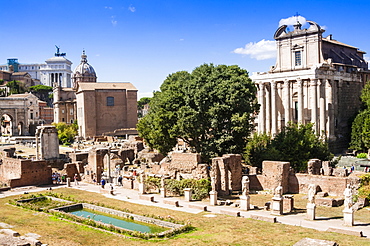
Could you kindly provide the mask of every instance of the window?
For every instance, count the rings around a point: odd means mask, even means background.
[[[300,66],[302,65],[301,52],[302,51],[295,51],[295,66]]]
[[[114,97],[107,97],[107,106],[114,106]]]
[[[62,109],[62,114],[64,114],[64,109]]]
[[[73,109],[74,108],[70,109],[70,115],[73,115]]]
[[[30,118],[33,119],[33,113],[30,113]]]
[[[64,122],[64,118],[62,118],[62,122]]]

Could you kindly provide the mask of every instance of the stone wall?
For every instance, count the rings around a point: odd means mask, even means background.
[[[289,172],[290,166],[289,162],[274,162],[263,162],[263,175],[249,175],[250,183],[250,189],[255,191],[262,190],[268,190],[273,191],[280,183],[283,187],[283,193],[302,193],[306,194],[309,185],[312,184],[318,185],[319,189],[327,193],[332,196],[342,196],[347,184],[350,184],[355,187],[358,186],[359,178],[354,175],[347,177],[326,176],[322,175],[308,174]],[[315,167],[313,172],[317,173],[320,169],[318,165],[314,164]]]
[[[215,190],[221,195],[229,195],[231,191],[236,191],[241,190],[242,169],[241,160],[241,155],[237,154],[226,154],[221,157],[212,158],[211,177],[215,183]]]
[[[6,158],[2,158],[2,163],[0,166],[0,183],[6,184],[7,186],[11,187],[28,186],[35,185],[50,184],[51,182],[52,169],[48,165],[46,161],[35,161],[4,157]]]
[[[295,173],[289,174],[289,188],[288,193],[308,193],[308,185],[313,184],[318,185],[320,190],[328,193],[328,194],[332,196],[342,196],[343,192],[346,187],[347,183],[350,184],[350,179],[347,177],[337,177],[331,176],[315,175]]]
[[[281,186],[283,187],[283,193],[284,193],[288,192],[289,188],[288,178],[289,174],[290,164],[289,162],[271,161],[263,161],[262,166],[262,173],[264,186],[264,190],[274,190],[276,187]]]

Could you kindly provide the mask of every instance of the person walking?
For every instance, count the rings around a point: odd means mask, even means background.
[[[106,182],[105,179],[102,179],[101,182],[101,186],[104,190]]]
[[[118,182],[119,186],[123,186],[122,183],[122,181],[123,179],[121,174],[118,178]]]
[[[74,181],[76,187],[77,186],[79,185],[78,180],[78,174],[76,173],[74,177]]]

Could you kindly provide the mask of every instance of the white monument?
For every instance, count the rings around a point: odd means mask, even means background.
[[[283,200],[282,191],[283,187],[281,185],[277,187],[274,192],[274,196],[272,199],[272,203],[271,214],[276,215],[282,215],[283,213]]]
[[[242,194],[240,197],[240,209],[245,210],[250,210],[250,204],[249,187],[250,181],[248,176],[243,176],[242,181]]]
[[[353,192],[349,184],[347,186],[344,192],[344,209],[343,211],[344,225],[349,226],[353,226],[354,224],[354,219],[353,200]]]
[[[315,203],[316,185],[312,184],[310,184],[308,188],[308,202],[306,207],[307,211],[306,218],[310,220],[315,220],[315,211],[316,207]]]

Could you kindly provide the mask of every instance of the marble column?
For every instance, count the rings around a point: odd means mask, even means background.
[[[298,120],[299,124],[304,124],[304,110],[303,93],[303,82],[302,80],[298,78],[297,80],[298,90]]]
[[[311,109],[311,121],[314,125],[314,130],[317,134],[318,132],[318,126],[317,110],[318,106],[317,97],[317,79],[310,79],[310,85],[311,93],[310,91]]]
[[[262,133],[265,132],[265,123],[266,119],[265,114],[265,86],[263,82],[259,83],[259,100],[260,108],[258,125],[259,131],[260,132]]]
[[[271,94],[269,83],[265,85],[265,118],[266,116],[265,130],[267,133],[271,132],[271,102],[270,98]]]
[[[277,133],[277,113],[276,96],[276,81],[271,81],[271,117],[271,134],[274,135]]]
[[[285,80],[284,83],[284,89],[283,87],[284,95],[284,110],[285,126],[287,126],[289,121],[291,121],[290,108],[290,84],[289,80]]]
[[[318,98],[319,96],[319,133],[320,135],[324,133],[325,135],[326,133],[326,95],[325,91],[326,85],[326,80],[322,79],[318,80],[320,81],[318,88],[318,94],[319,92]]]
[[[335,106],[335,93],[336,85],[336,81],[332,80],[327,80],[327,93],[326,97],[327,99],[326,103],[327,109],[327,123],[326,127],[327,131],[327,137],[331,140],[335,139],[334,130],[334,124],[335,124],[334,120],[335,110],[334,112]]]

